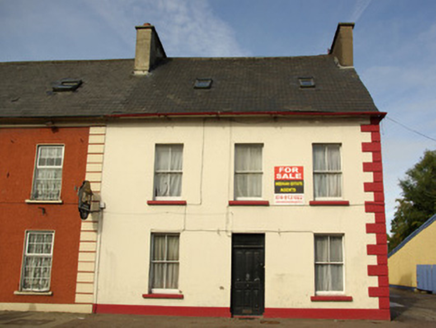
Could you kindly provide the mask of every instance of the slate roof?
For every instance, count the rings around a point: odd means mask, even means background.
[[[208,113],[301,112],[331,113],[378,112],[370,95],[353,68],[339,68],[331,55],[297,57],[245,58],[166,58],[150,74],[138,76],[133,75],[134,59],[106,60],[63,61],[0,63],[0,118],[24,117],[102,117],[120,114],[151,114]],[[65,78],[81,79],[83,83],[75,92],[53,92],[51,83]],[[213,78],[212,89],[194,89],[195,78]],[[298,77],[314,77],[316,88],[303,89],[299,87]]]

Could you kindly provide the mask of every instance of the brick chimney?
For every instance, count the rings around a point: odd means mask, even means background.
[[[134,68],[134,75],[144,75],[150,72],[153,68],[162,58],[166,58],[166,55],[157,33],[152,25],[148,23],[143,24],[145,25],[135,27],[137,31],[136,46]]]
[[[339,23],[337,28],[329,54],[331,54],[337,58],[339,63],[343,67],[353,67],[353,33],[354,23]]]

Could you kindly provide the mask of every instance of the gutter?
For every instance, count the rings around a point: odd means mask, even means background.
[[[335,117],[342,116],[340,117],[355,116],[366,116],[383,119],[388,114],[385,112],[367,112],[363,111],[359,112],[306,112],[302,111],[296,112],[270,111],[254,111],[252,112],[206,112],[172,113],[145,113],[123,114],[114,114],[106,115],[105,117],[114,119],[119,118],[138,118],[183,117],[202,117],[206,116],[223,117],[232,117],[236,116],[240,117],[255,116],[320,116]]]
[[[385,112],[363,111],[355,112],[330,112],[298,111],[287,112],[281,111],[252,111],[250,112],[189,112],[167,113],[136,113],[114,114],[90,116],[74,116],[20,117],[0,117],[0,127],[11,127],[12,124],[15,127],[51,127],[55,126],[59,127],[63,125],[72,126],[85,126],[97,124],[105,124],[108,120],[127,119],[147,119],[170,118],[190,118],[213,117],[220,118],[243,117],[257,117],[261,116],[274,117],[361,117],[370,117],[380,121],[388,114]]]

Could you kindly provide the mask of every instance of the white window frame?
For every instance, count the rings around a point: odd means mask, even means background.
[[[312,146],[313,168],[313,196],[315,200],[343,200],[343,173],[342,169],[343,165],[342,160],[342,143],[314,143]],[[339,150],[340,158],[340,170],[315,170],[314,150],[315,146],[323,146],[327,147],[332,146],[338,146]],[[318,173],[319,175],[323,174],[327,174],[336,175],[340,176],[341,180],[340,187],[340,196],[316,196],[316,181],[315,177]],[[328,161],[328,152],[326,152],[326,156],[325,160]]]
[[[315,295],[345,295],[345,285],[346,281],[345,276],[345,253],[344,234],[329,234],[315,234],[314,237],[314,283]],[[317,278],[316,273],[316,265],[342,265],[342,290],[332,290],[320,291],[316,290],[316,282]],[[342,258],[342,262],[335,262],[331,261],[323,262],[316,262],[316,237],[328,237],[328,255],[330,258],[330,237],[341,237]]]
[[[35,165],[33,177],[31,197],[31,200],[38,201],[57,201],[61,199],[62,186],[63,168],[65,148],[65,145],[59,144],[41,144],[36,146],[37,148],[35,161]],[[36,196],[37,184],[37,180],[38,172],[45,170],[60,170],[60,176],[61,176],[59,184],[59,194],[57,198],[48,198],[41,196]],[[62,148],[61,161],[61,165],[40,165],[39,163],[42,149],[46,149],[47,148]]]
[[[234,199],[238,201],[251,200],[262,200],[263,194],[263,143],[236,143],[234,147]],[[238,171],[236,166],[237,158],[237,148],[240,146],[248,146],[259,147],[261,150],[261,166],[260,170],[252,170]],[[251,196],[243,197],[237,196],[237,176],[243,174],[260,175],[260,179],[261,183],[260,188],[260,196]]]
[[[46,231],[32,230],[28,230],[25,234],[25,240],[24,245],[22,266],[20,282],[20,291],[25,292],[43,293],[50,291],[51,285],[51,276],[53,264],[53,252],[55,235],[54,231]],[[29,289],[25,287],[25,279],[33,279],[30,277],[26,276],[27,267],[25,261],[30,258],[50,258],[50,266],[48,274],[48,287],[44,288],[34,288],[32,285]],[[50,251],[49,253],[30,253],[29,248],[30,236],[33,235],[52,235]],[[37,280],[37,278],[34,279]]]
[[[182,200],[183,182],[183,158],[184,144],[155,144],[155,164],[154,175],[153,192],[153,196],[155,200]],[[172,147],[181,147],[182,151],[182,170],[171,170],[171,168],[167,170],[158,170],[157,167],[158,155],[157,148],[160,147],[170,147],[170,157],[171,155]],[[168,174],[168,180],[172,174],[181,174],[181,180],[180,195],[176,196],[158,196],[156,190],[157,186],[157,174]],[[167,185],[170,185],[169,181]]]
[[[151,234],[150,260],[150,275],[149,280],[150,292],[153,294],[179,294],[180,292],[178,288],[179,287],[180,269],[180,233],[173,233],[157,232]],[[154,278],[153,274],[154,270],[154,264],[178,264],[178,271],[177,288],[154,288],[153,283]],[[168,259],[160,260],[155,260],[153,257],[155,244],[154,243],[154,236],[165,236],[165,257],[167,254],[168,240],[168,236],[177,236],[179,241],[178,246],[178,260],[166,260]],[[167,266],[164,266],[164,270],[163,274],[164,278],[164,286],[166,282],[165,278],[167,273]]]

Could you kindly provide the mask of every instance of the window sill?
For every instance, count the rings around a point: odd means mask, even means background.
[[[14,295],[27,296],[52,296],[53,294],[53,292],[51,291],[42,292],[32,291],[14,291]]]
[[[229,206],[269,206],[269,201],[248,201],[250,200],[239,201],[235,200],[237,201],[229,201]]]
[[[317,295],[319,296],[311,296],[311,301],[314,302],[349,302],[353,301],[353,298],[350,296],[337,296],[331,295],[327,296],[321,296]]]
[[[152,299],[184,299],[184,295],[182,294],[143,294],[142,296],[143,298]]]
[[[310,201],[309,204],[311,206],[348,206],[350,205],[349,201],[335,201],[331,200],[333,201]]]
[[[61,200],[39,200],[27,199],[26,198],[25,203],[30,204],[61,204],[64,202]]]
[[[177,205],[186,206],[187,204],[187,202],[183,200],[155,200],[151,201],[147,201],[147,204],[150,205],[168,205],[172,206],[173,205]]]

